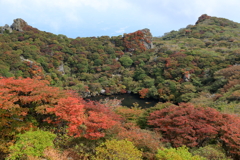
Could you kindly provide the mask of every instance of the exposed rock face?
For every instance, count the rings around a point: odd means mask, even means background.
[[[23,31],[24,27],[28,25],[23,19],[19,18],[18,18],[16,19],[15,19],[13,24],[11,26],[12,29],[18,31]]]
[[[143,32],[144,37],[143,41],[144,45],[146,48],[147,49],[152,49],[153,47],[153,43],[152,42],[153,38],[151,33],[149,29],[145,28],[147,29],[140,30]]]
[[[24,28],[29,25],[23,20],[24,19],[18,18],[17,19],[16,18],[11,26],[10,27],[7,23],[5,26],[0,27],[0,32],[2,35],[5,31],[9,31],[7,32],[12,33],[13,30],[20,31],[24,31]]]
[[[184,75],[183,80],[186,82],[190,81],[191,75],[188,73]]]
[[[127,34],[124,34],[123,41],[127,52],[142,51],[144,51],[148,49],[152,49],[153,47],[152,40],[153,38],[151,33],[149,29],[146,28],[146,29],[139,30],[135,32]]]
[[[59,67],[58,66],[58,71],[62,73],[63,74],[65,74],[63,61]]]
[[[30,62],[28,63],[33,64],[34,62],[28,59],[26,59],[22,56],[20,56],[20,59],[23,61]]]
[[[3,33],[5,32],[3,31],[9,31],[7,32],[12,33],[12,28],[8,25],[6,24],[5,26],[1,27],[0,28],[0,32]]]

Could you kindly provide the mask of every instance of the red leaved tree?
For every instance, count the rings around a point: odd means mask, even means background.
[[[83,136],[90,139],[95,139],[105,136],[104,131],[114,125],[117,121],[118,116],[106,105],[95,102],[86,102],[81,98],[74,96],[70,92],[62,91],[55,87],[51,87],[48,85],[48,81],[26,78],[27,79],[0,78],[0,115],[1,119],[0,128],[0,139],[1,143],[0,148],[0,152],[8,152],[8,146],[14,142],[15,134],[21,133],[31,128],[40,126],[44,120],[49,122],[53,120],[59,124],[68,124],[68,131],[70,135],[77,137]]]
[[[105,136],[105,132],[104,131],[110,128],[116,124],[117,124],[120,119],[120,116],[119,116],[113,112],[113,110],[105,104],[102,104],[98,102],[91,101],[87,102],[85,100],[85,113],[87,116],[85,124],[86,128],[86,134],[83,136],[90,139],[97,139]]]
[[[170,106],[166,108],[156,111],[150,114],[148,121],[149,125],[152,125],[155,129],[161,133],[163,137],[166,142],[170,142],[173,146],[178,147],[184,145],[189,146],[187,147],[202,146],[206,142],[214,140],[222,142],[223,147],[235,156],[240,155],[240,118],[236,116],[227,114],[223,114],[212,108],[206,107],[207,108],[200,107],[196,107],[192,104],[188,103],[180,103],[179,106]]]
[[[31,127],[36,126],[41,123],[44,118],[43,114],[46,114],[46,108],[53,105],[57,104],[58,99],[65,96],[64,92],[59,90],[58,88],[48,86],[48,81],[27,78],[25,79],[4,78],[0,78],[0,115],[1,119],[0,128],[0,140],[3,142],[0,148],[0,151],[7,152],[7,146],[10,145],[16,134],[17,134],[29,129]]]
[[[59,100],[58,104],[54,107],[49,108],[47,109],[48,113],[53,113],[58,117],[58,121],[62,121],[63,119],[66,123],[67,121],[68,129],[68,134],[75,137],[84,137],[90,139],[97,139],[101,137],[104,137],[105,135],[104,131],[110,128],[117,123],[118,117],[114,112],[104,105],[97,102],[93,102],[93,101],[88,102],[82,99],[83,98],[73,97],[66,97],[68,98],[63,98]],[[50,122],[50,120],[47,121]]]
[[[238,160],[239,158],[240,160],[240,118],[235,115],[225,114],[223,114],[223,121],[224,125],[221,126],[219,132],[220,138],[223,142],[223,147],[230,152],[233,158]]]
[[[139,91],[140,97],[141,98],[145,98],[147,95],[149,91],[149,89],[148,88],[144,88]]]
[[[195,108],[192,104],[186,103],[181,103],[180,106],[171,106],[154,112],[150,114],[149,121],[149,125],[153,125],[157,131],[161,131],[166,141],[171,143],[175,146],[178,147],[184,144],[191,147],[195,146],[202,142],[208,138],[214,138],[217,133],[217,129],[212,125],[222,119],[221,113],[211,108]]]

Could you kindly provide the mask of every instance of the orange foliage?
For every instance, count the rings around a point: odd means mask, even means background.
[[[140,97],[141,98],[145,98],[147,94],[149,91],[149,89],[148,88],[144,88],[139,91]]]
[[[78,137],[82,137],[82,136],[89,139],[97,139],[105,136],[104,130],[111,128],[111,127],[117,123],[117,120],[118,116],[114,114],[111,110],[104,105],[96,102],[91,102],[93,101],[87,102],[85,101],[81,98],[72,97],[68,97],[66,98],[59,99],[59,100],[58,104],[54,107],[52,108],[48,108],[47,111],[49,113],[54,113],[58,118],[59,121],[64,120],[67,122],[68,126],[68,134],[71,136]],[[46,121],[50,122],[52,121],[48,120]]]
[[[141,31],[136,31],[136,32],[128,34],[125,35],[123,41],[125,46],[128,51],[134,51],[136,50],[145,51],[146,49],[143,43],[144,39],[145,40],[147,41],[148,40],[144,38],[144,33]]]
[[[24,131],[28,130],[35,125],[37,125],[36,122],[42,122],[42,117],[38,115],[46,114],[46,108],[53,105],[57,103],[57,102],[60,97],[64,97],[64,93],[57,88],[51,87],[48,86],[48,82],[43,80],[32,79],[28,78],[24,79],[4,78],[0,78],[0,115],[1,119],[0,128],[0,140],[7,143],[0,146],[1,150],[8,145],[8,142],[13,140],[16,134],[20,133]]]
[[[102,104],[95,102],[87,102],[73,94],[62,91],[55,87],[48,86],[48,81],[26,78],[27,79],[0,78],[0,114],[1,118],[0,129],[1,134],[0,139],[4,139],[9,136],[11,137],[18,133],[29,129],[40,123],[44,120],[48,122],[57,123],[65,121],[68,125],[68,134],[77,137],[83,136],[90,139],[95,139],[105,136],[104,130],[108,129],[118,122],[118,117],[106,104]],[[51,114],[55,114],[57,118],[56,120],[53,116],[50,117]],[[12,138],[7,138],[6,144]]]

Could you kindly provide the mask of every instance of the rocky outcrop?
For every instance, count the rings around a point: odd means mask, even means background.
[[[12,29],[18,31],[22,31],[25,29],[23,28],[29,25],[23,20],[24,19],[18,18],[16,19],[15,19],[13,24],[11,26]]]
[[[190,81],[191,75],[189,73],[186,73],[185,75],[184,73],[183,80],[186,82]]]
[[[22,56],[20,56],[20,59],[23,61],[30,62],[28,63],[33,64],[33,61],[32,61],[28,59],[26,59]]]
[[[64,65],[62,61],[61,65],[56,69],[64,75],[65,74]]]
[[[12,33],[13,30],[20,31],[24,31],[24,28],[28,26],[28,25],[23,19],[19,18],[17,18],[17,20],[16,18],[11,26],[10,27],[7,23],[5,26],[0,27],[0,33],[3,34],[5,32]]]
[[[199,24],[201,22],[205,21],[206,19],[210,19],[212,17],[207,15],[208,14],[205,14],[201,15],[198,19],[198,21],[194,24]]]
[[[123,40],[126,52],[140,52],[144,51],[148,49],[152,49],[153,47],[152,39],[153,39],[152,35],[149,29],[146,28],[146,29],[139,30],[135,32],[127,34],[124,34]]]
[[[7,25],[0,27],[0,31],[2,34],[6,31],[10,33],[12,33],[12,29],[9,25],[5,24]]]
[[[146,48],[147,49],[152,49],[153,47],[153,43],[152,42],[153,38],[151,33],[149,29],[145,28],[147,29],[140,30],[143,32],[144,37],[143,41],[144,45]]]

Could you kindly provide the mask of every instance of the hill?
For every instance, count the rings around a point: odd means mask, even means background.
[[[113,37],[103,36],[71,39],[63,35],[56,35],[38,30],[21,19],[14,20],[13,24],[0,27],[0,134],[0,159],[75,159],[127,159],[156,159],[168,159],[173,157],[185,159],[240,159],[240,120],[239,116],[240,82],[240,48],[239,30],[240,24],[226,19],[202,15],[194,25],[189,25],[185,28],[170,32],[161,37],[153,37],[149,29],[143,29],[135,32]],[[143,109],[136,102],[131,109],[120,105],[121,100],[113,99],[106,99],[98,102],[86,101],[82,97],[101,95],[123,94],[128,92],[138,94],[142,98],[151,97],[162,101],[152,107]]]
[[[212,17],[207,15],[200,16],[195,25],[190,25],[177,31],[172,31],[159,38],[152,37],[149,29],[145,29],[115,37],[101,36],[103,37],[92,37],[71,39],[63,35],[55,35],[51,33],[41,31],[28,25],[23,19],[16,19],[10,27],[7,25],[1,28],[0,41],[1,51],[0,58],[1,76],[6,77],[34,77],[47,80],[54,86],[77,91],[83,97],[101,94],[109,95],[130,92],[138,94],[143,98],[148,97],[152,97],[163,101],[182,102],[187,102],[194,98],[201,96],[204,93],[217,95],[226,99],[237,100],[231,96],[224,96],[229,90],[224,89],[228,84],[234,82],[223,75],[224,70],[230,70],[238,67],[239,62],[240,44],[239,30],[240,24],[223,18]]]

